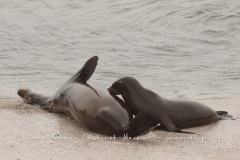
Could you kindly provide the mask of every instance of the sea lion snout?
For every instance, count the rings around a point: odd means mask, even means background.
[[[119,95],[121,93],[119,93],[111,86],[112,87],[108,88],[108,90],[111,96],[112,95]]]

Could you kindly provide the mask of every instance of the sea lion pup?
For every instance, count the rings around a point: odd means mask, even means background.
[[[224,115],[228,115],[226,111],[216,111],[216,112],[209,107],[205,105],[196,102],[186,101],[182,101],[170,100],[163,98],[157,94],[152,91],[145,88],[135,79],[131,77],[123,77],[112,84],[112,86],[108,89],[111,95],[115,97],[120,94],[128,107],[130,107],[131,112],[135,115],[142,111],[146,111],[145,112],[146,119],[161,125],[165,129],[170,132],[191,133],[189,132],[185,132],[180,130],[180,129],[199,126],[209,124],[217,121]]]
[[[58,90],[54,96],[50,97],[35,93],[30,90],[26,89],[22,89],[18,90],[18,95],[23,98],[24,102],[34,105],[38,105],[42,108],[50,112],[63,113],[70,115],[76,120],[80,123],[84,124],[89,130],[93,131],[107,135],[114,136],[124,136],[133,137],[148,133],[151,128],[152,128],[153,124],[149,122],[144,119],[144,112],[139,114],[134,118],[127,108],[125,104],[118,98],[114,98],[108,93],[107,89],[101,88],[96,85],[91,85],[87,84],[87,80],[91,77],[97,65],[98,57],[94,56],[87,61],[82,68],[74,75]]]

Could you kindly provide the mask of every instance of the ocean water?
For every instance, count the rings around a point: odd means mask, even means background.
[[[226,98],[240,95],[240,0],[234,0],[157,0],[20,0],[16,1],[0,0],[0,96],[17,97],[16,91],[20,88],[28,88],[40,93],[51,95],[67,80],[80,69],[86,60],[92,56],[99,55],[98,65],[90,81],[108,88],[116,80],[124,76],[132,76],[136,78],[146,87],[165,97],[171,97],[183,99],[207,99]]]

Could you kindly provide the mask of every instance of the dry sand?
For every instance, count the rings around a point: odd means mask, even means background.
[[[69,160],[81,160],[102,159],[106,160],[149,159],[154,160],[167,159],[204,160],[208,159],[227,160],[235,160],[240,159],[240,119],[234,120],[222,120],[216,123],[206,126],[188,129],[187,131],[197,133],[193,135],[175,133],[171,133],[163,131],[153,131],[146,135],[141,137],[141,140],[113,139],[108,139],[104,140],[100,138],[110,138],[102,135],[97,138],[97,134],[89,131],[80,126],[73,120],[65,116],[46,112],[34,106],[23,104],[21,100],[17,99],[2,98],[0,108],[0,159],[3,160],[52,160],[66,159]],[[206,104],[217,110],[226,110],[235,117],[238,117],[240,113],[240,97],[234,97],[236,98],[228,99],[202,100],[201,102]]]

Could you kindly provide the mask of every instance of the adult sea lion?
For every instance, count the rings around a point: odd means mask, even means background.
[[[186,101],[182,101],[170,100],[163,98],[157,94],[152,91],[145,88],[135,79],[131,77],[123,77],[112,84],[112,86],[108,89],[111,95],[115,97],[120,94],[128,107],[130,107],[131,112],[135,115],[142,111],[145,111],[145,115],[148,120],[155,122],[155,124],[159,124],[169,132],[174,132],[189,133],[191,132],[184,132],[179,129],[193,127],[209,124],[217,121],[222,117],[220,116],[228,113],[225,111],[214,111],[209,107],[205,105],[196,102]]]
[[[74,119],[83,124],[89,129],[98,133],[114,136],[113,135],[119,136],[128,135],[129,137],[133,137],[141,135],[147,133],[151,129],[153,124],[151,122],[145,121],[143,112],[139,114],[133,119],[132,113],[130,113],[126,106],[120,99],[116,97],[114,98],[108,93],[107,89],[101,88],[95,85],[90,86],[87,81],[93,73],[97,65],[98,57],[94,56],[88,60],[80,70],[74,75],[58,90],[54,96],[49,97],[39,94],[35,93],[30,90],[26,89],[22,89],[18,90],[18,95],[23,98],[25,102],[30,104],[37,105],[46,110],[51,112],[64,113],[72,116]]]

